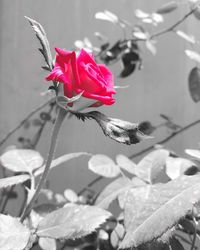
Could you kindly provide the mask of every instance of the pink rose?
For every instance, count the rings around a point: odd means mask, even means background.
[[[90,106],[100,106],[104,104],[106,105],[110,105],[114,104],[115,100],[112,95],[116,93],[114,89],[114,82],[112,73],[105,65],[96,63],[92,54],[87,52],[83,48],[78,55],[74,52],[64,50],[59,48],[55,48],[56,52],[57,52],[55,65],[53,70],[51,72],[46,78],[46,80],[51,81],[56,81],[64,84],[64,95],[69,98],[71,98],[82,92],[82,96],[86,98],[90,99]]]

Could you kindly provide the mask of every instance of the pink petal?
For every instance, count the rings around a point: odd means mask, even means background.
[[[112,73],[104,64],[100,64],[98,65],[100,70],[102,74],[104,79],[106,80],[107,84],[107,86],[110,86],[108,87],[113,88],[114,86],[114,78]]]
[[[80,53],[77,59],[77,63],[78,65],[82,62],[84,62],[86,64],[90,63],[94,65],[96,65],[96,63],[92,55],[90,55],[92,54],[87,52],[83,49],[81,49]]]
[[[59,55],[63,58],[66,63],[70,60],[73,52],[64,50],[64,49],[59,48],[55,48],[55,50],[58,54]]]

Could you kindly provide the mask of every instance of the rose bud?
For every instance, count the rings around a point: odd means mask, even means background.
[[[95,107],[103,105],[112,105],[115,101],[112,95],[116,93],[114,89],[114,81],[112,72],[103,64],[97,64],[95,61],[92,53],[86,52],[83,48],[78,55],[73,51],[67,51],[59,48],[55,48],[57,53],[54,68],[46,78],[47,81],[55,81],[63,84],[63,91],[66,98],[70,99],[81,94],[81,97],[73,102],[67,104],[74,111],[89,107]]]
[[[138,143],[142,140],[152,138],[152,137],[146,135],[141,132],[138,127],[138,124],[132,123],[118,119],[114,118],[110,118],[100,112],[96,111],[91,111],[93,112],[83,113],[74,113],[78,118],[84,121],[87,117],[93,119],[99,124],[103,131],[105,135],[118,142],[130,145]]]

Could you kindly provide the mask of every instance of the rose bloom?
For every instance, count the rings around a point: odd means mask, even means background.
[[[59,48],[55,48],[57,53],[56,58],[55,65],[53,69],[50,74],[46,78],[46,80],[51,81],[55,81],[63,83],[64,95],[69,98],[71,98],[81,93],[82,93],[82,97],[77,101],[80,102],[80,99],[87,98],[87,103],[81,104],[82,108],[91,106],[95,107],[103,105],[110,105],[114,104],[113,93],[115,95],[113,74],[105,65],[96,63],[92,54],[82,49],[78,55],[73,51],[67,51]],[[76,106],[76,101],[74,106],[72,107]],[[78,106],[80,107],[80,103]]]

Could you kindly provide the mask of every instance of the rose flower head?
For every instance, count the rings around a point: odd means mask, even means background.
[[[51,81],[55,81],[63,84],[63,88],[64,94],[67,98],[72,98],[82,93],[82,96],[76,101],[72,104],[71,102],[70,105],[74,110],[86,108],[91,106],[96,107],[103,105],[110,105],[114,104],[115,100],[112,95],[116,93],[114,89],[114,78],[112,72],[103,64],[98,64],[96,63],[92,53],[90,53],[82,49],[79,54],[73,51],[68,51],[59,48],[55,48],[56,52],[56,59],[54,68],[46,78],[46,80]]]

